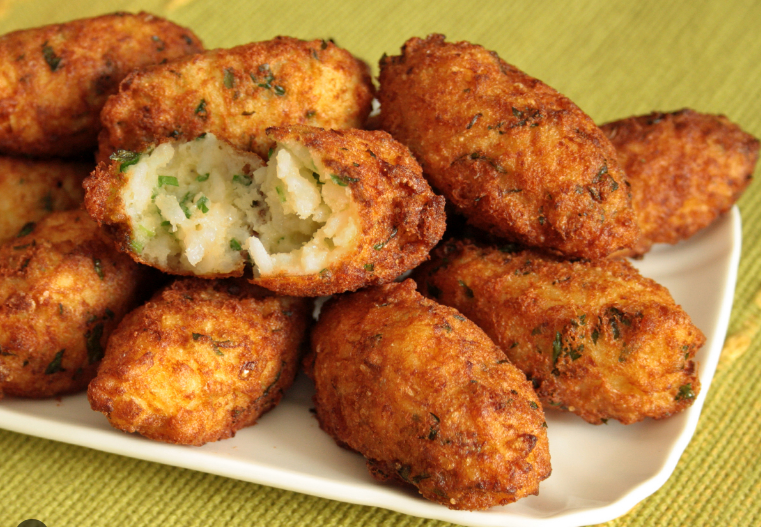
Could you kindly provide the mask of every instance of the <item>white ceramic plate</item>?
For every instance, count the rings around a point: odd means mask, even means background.
[[[642,273],[665,285],[707,336],[707,344],[697,353],[702,390],[690,409],[665,421],[648,421],[624,427],[616,422],[601,426],[590,425],[573,415],[549,411],[547,417],[553,469],[552,476],[540,485],[541,494],[483,512],[452,511],[419,497],[415,492],[377,483],[368,474],[362,457],[337,447],[331,438],[321,431],[310,411],[312,386],[303,376],[275,410],[264,416],[256,426],[243,430],[232,439],[199,447],[175,446],[154,442],[112,429],[102,414],[91,411],[84,394],[64,398],[60,401],[0,400],[0,427],[19,432],[137,458],[168,464],[352,503],[382,507],[412,515],[470,526],[576,526],[604,522],[623,514],[666,482],[693,434],[721,352],[731,310],[741,244],[740,214],[736,209],[685,244],[657,247],[643,260],[635,263]]]

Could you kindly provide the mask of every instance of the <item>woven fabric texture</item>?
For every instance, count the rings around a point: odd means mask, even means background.
[[[370,2],[331,0],[281,0],[277,2],[238,0],[150,0],[120,1],[0,0],[0,33],[114,11],[149,11],[194,29],[208,48],[227,47],[286,34],[306,39],[331,38],[372,65],[375,73],[382,53],[396,54],[406,38],[438,32],[453,40],[467,40],[497,51],[501,57],[566,94],[599,123],[656,110],[669,111],[687,107],[703,112],[724,114],[757,137],[761,134],[761,3],[755,0],[663,1],[469,1],[377,0]],[[394,526],[445,527],[446,523],[412,517],[378,508],[352,505],[96,451],[0,430],[0,527],[14,527],[26,518],[38,518],[50,527],[122,525],[138,526],[267,526],[271,527]],[[761,525],[761,435],[756,427],[761,421],[761,200],[761,183],[753,183],[740,202],[743,224],[743,249],[729,335],[695,435],[667,484],[628,513],[606,524],[612,527],[701,525]]]

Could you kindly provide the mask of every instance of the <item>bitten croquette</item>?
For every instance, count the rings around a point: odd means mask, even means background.
[[[354,290],[366,285],[387,282],[420,263],[445,232],[444,198],[434,195],[409,151],[382,131],[328,130],[306,126],[268,128],[267,134],[277,145],[265,167],[256,154],[239,151],[210,134],[186,143],[166,142],[143,154],[123,153],[108,164],[102,163],[85,183],[87,211],[110,233],[122,250],[138,260],[169,273],[207,277],[240,276],[249,262],[254,266],[254,282],[278,293],[300,296],[319,296]]]

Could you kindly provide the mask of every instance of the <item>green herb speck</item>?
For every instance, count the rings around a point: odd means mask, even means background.
[[[29,222],[24,225],[23,226],[16,236],[18,238],[25,236],[29,234],[35,230],[36,224],[35,222]]]
[[[234,73],[232,68],[225,68],[224,72],[223,81],[224,87],[231,90],[234,86],[235,80]]]
[[[158,183],[159,187],[166,186],[174,186],[179,187],[179,183],[177,178],[173,176],[166,176],[158,175]]]
[[[101,260],[99,259],[93,259],[94,270],[101,280],[103,280],[104,279],[104,275],[102,267]]]
[[[86,332],[85,337],[88,361],[91,364],[102,359],[104,355],[104,350],[101,344],[101,340],[103,333],[104,327],[103,323],[98,323],[90,330]]]
[[[52,47],[51,47],[46,40],[42,47],[42,52],[43,56],[51,71],[56,72],[60,65],[61,59],[60,57],[56,55]]]
[[[119,170],[120,173],[125,171],[128,167],[135,164],[139,162],[140,158],[140,154],[139,153],[127,150],[118,150],[110,156],[111,161],[112,160],[121,162]]]
[[[54,374],[62,371],[66,371],[62,368],[62,360],[65,350],[66,349],[62,349],[57,352],[52,360],[48,365],[44,373],[48,375]]]

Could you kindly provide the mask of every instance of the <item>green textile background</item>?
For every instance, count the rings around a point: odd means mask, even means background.
[[[275,2],[237,0],[157,0],[123,1],[0,0],[0,33],[109,12],[147,10],[192,28],[209,48],[226,47],[286,34],[306,39],[330,38],[376,67],[382,53],[397,54],[406,38],[440,32],[452,40],[467,40],[497,51],[501,57],[566,94],[599,123],[654,110],[671,111],[687,106],[702,112],[722,113],[756,136],[761,136],[761,6],[757,0],[607,1],[469,1],[374,0],[370,2],[331,0],[282,0]],[[362,526],[417,526],[440,527],[450,524],[407,516],[382,509],[347,504],[177,468],[160,465],[0,430],[0,527],[13,527],[26,518],[38,518],[50,527],[123,525],[140,526]],[[761,525],[761,382],[761,293],[761,217],[761,188],[756,181],[740,201],[743,223],[743,253],[728,339],[696,433],[674,473],[664,487],[608,526]]]

